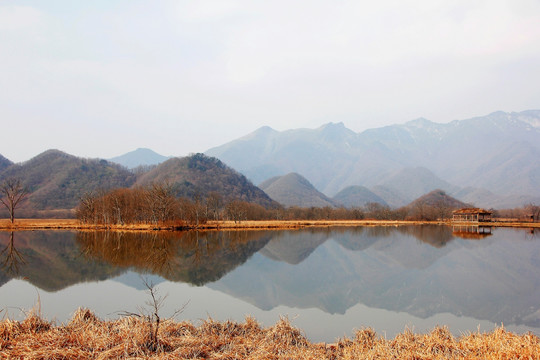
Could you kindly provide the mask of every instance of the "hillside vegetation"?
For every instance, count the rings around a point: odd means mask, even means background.
[[[140,168],[135,171],[131,171],[122,166],[105,160],[80,158],[57,150],[49,150],[23,163],[15,165],[8,161],[0,161],[0,165],[6,163],[4,170],[0,170],[0,182],[9,178],[19,178],[28,190],[28,195],[20,206],[19,216],[28,217],[38,216],[53,217],[72,217],[74,210],[87,194],[103,194],[115,189],[134,189],[159,183],[171,188],[175,197],[184,197],[189,199],[204,198],[211,194],[218,195],[224,201],[237,200],[256,204],[267,207],[275,207],[279,205],[273,201],[261,190],[255,186],[242,175],[227,166],[217,159],[198,154],[183,158],[174,158],[146,171]]]
[[[79,158],[57,150],[49,150],[26,162],[12,165],[0,172],[0,181],[7,178],[20,178],[30,193],[22,207],[26,210],[56,210],[60,209],[67,210],[75,208],[83,194],[101,189],[110,189],[120,187],[129,187],[135,183],[135,175],[121,166],[104,160]]]
[[[138,177],[135,185],[148,185],[154,183],[163,183],[170,184],[174,193],[178,197],[184,197],[192,199],[196,197],[205,197],[212,192],[220,194],[227,202],[234,199],[258,204],[267,207],[277,206],[261,189],[255,186],[244,176],[226,165],[218,159],[209,157],[203,154],[196,154],[188,157],[169,159],[148,172]]]
[[[0,172],[7,168],[13,164],[14,163],[0,154]]]

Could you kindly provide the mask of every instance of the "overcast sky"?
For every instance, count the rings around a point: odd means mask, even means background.
[[[0,5],[0,104],[1,128],[0,153],[14,162],[24,161],[50,148],[56,148],[77,156],[110,158],[145,146],[161,154],[178,156],[201,152],[249,133],[266,124],[278,130],[303,127],[314,128],[329,122],[341,122],[354,131],[408,121],[420,117],[441,123],[483,115],[499,110],[516,111],[540,108],[540,0],[480,1],[475,0],[281,1],[204,1],[111,1],[47,1],[1,0]]]

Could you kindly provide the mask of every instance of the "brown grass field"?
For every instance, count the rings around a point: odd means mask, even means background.
[[[451,221],[403,221],[381,220],[292,220],[288,221],[276,220],[265,220],[263,221],[243,221],[239,222],[229,221],[210,221],[197,227],[193,226],[187,226],[182,229],[215,230],[284,229],[297,229],[309,227],[336,227],[359,226],[389,226],[434,224],[445,225],[451,225]],[[23,230],[99,230],[107,229],[112,230],[134,231],[165,230],[174,230],[178,228],[178,224],[165,224],[157,226],[150,224],[114,225],[110,226],[81,224],[77,219],[16,219],[13,225],[8,219],[0,219],[0,230],[12,231]],[[487,225],[495,227],[513,227],[536,228],[540,228],[540,222],[495,221],[488,223],[483,223],[480,225]]]
[[[23,321],[4,320],[0,321],[0,358],[13,359],[216,359],[487,359],[540,359],[540,339],[532,334],[515,335],[501,327],[487,333],[474,332],[454,337],[446,327],[438,327],[425,334],[416,334],[406,330],[391,339],[382,338],[369,328],[358,330],[352,338],[338,339],[332,344],[310,342],[299,329],[292,326],[287,319],[282,319],[272,326],[265,328],[259,325],[257,321],[249,317],[242,323],[228,321],[220,322],[208,319],[196,326],[189,322],[161,321],[157,338],[150,335],[154,324],[134,316],[108,321],[99,320],[90,310],[79,309],[67,324],[55,325],[31,314]]]

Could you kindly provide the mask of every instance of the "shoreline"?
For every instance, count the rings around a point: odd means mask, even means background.
[[[289,230],[320,227],[396,226],[417,225],[475,226],[527,228],[540,228],[540,222],[522,222],[510,221],[478,222],[426,221],[386,220],[247,220],[238,222],[230,221],[209,221],[198,226],[192,225],[182,225],[166,224],[162,225],[144,224],[116,225],[82,224],[77,219],[16,219],[13,225],[8,219],[0,219],[0,231],[52,230],[77,230],[86,231],[99,230],[122,231],[208,231],[231,230]]]
[[[395,359],[509,359],[517,358],[540,359],[540,338],[532,333],[516,334],[508,331],[502,326],[488,332],[471,332],[455,337],[446,326],[436,327],[428,333],[417,333],[407,330],[390,339],[380,335],[370,328],[359,328],[352,337],[336,338],[334,343],[314,343],[307,339],[302,330],[293,326],[287,318],[282,318],[273,326],[263,327],[254,318],[247,316],[244,322],[218,321],[208,318],[196,326],[189,321],[178,321],[134,314],[115,320],[101,320],[88,309],[78,309],[68,323],[58,325],[47,321],[31,312],[24,321],[0,320],[0,353],[10,358],[59,358],[98,359],[137,358],[160,359],[168,358],[225,359]]]

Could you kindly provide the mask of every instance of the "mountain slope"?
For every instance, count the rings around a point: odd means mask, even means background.
[[[380,185],[377,185],[370,188],[372,192],[384,200],[389,206],[394,208],[403,206],[413,200],[412,198],[406,197],[398,191],[394,189]]]
[[[415,198],[436,189],[441,189],[447,191],[452,191],[458,188],[441,179],[436,176],[429,170],[423,167],[416,167],[414,168],[403,168],[393,173],[385,180],[378,184],[391,189],[392,189],[401,194],[406,198]]]
[[[109,161],[122,165],[130,169],[132,169],[142,165],[144,166],[151,165],[156,165],[165,161],[169,158],[159,154],[155,152],[150,149],[144,148],[138,148],[138,149],[116,157],[109,159]]]
[[[447,194],[443,190],[437,189],[419,197],[408,205],[410,207],[419,206],[420,204],[429,206],[450,208],[455,209],[467,207],[470,207],[471,205],[458,200]]]
[[[351,163],[355,162],[355,154],[348,154],[349,143],[354,143],[356,134],[345,127],[342,123],[336,124],[331,123],[316,129],[300,129],[278,132],[267,127],[261,128],[251,134],[219,147],[208,150],[206,154],[218,158],[244,174],[255,183],[259,183],[269,178],[292,172],[303,174],[318,189],[323,189],[323,193],[327,193],[325,188],[328,182],[328,172],[332,173],[334,177],[342,176],[346,177]]]
[[[14,165],[0,173],[0,180],[9,177],[20,178],[29,191],[24,207],[40,210],[51,209],[71,209],[77,206],[80,198],[84,193],[95,191],[99,189],[108,189],[118,187],[129,187],[135,182],[135,176],[120,165],[114,164],[104,160],[79,158],[57,150],[49,150],[23,163]]]
[[[263,191],[256,187],[243,176],[216,159],[199,154],[184,158],[173,158],[147,172],[136,175],[121,165],[104,160],[79,158],[57,150],[49,150],[23,163],[11,165],[0,172],[0,181],[9,177],[20,178],[30,192],[19,208],[27,216],[36,216],[33,211],[49,211],[46,216],[51,216],[51,211],[63,210],[61,216],[69,216],[69,212],[79,204],[80,199],[85,193],[118,188],[128,188],[134,186],[150,184],[154,182],[170,182],[178,196],[192,197],[196,195],[204,196],[211,192],[221,193],[225,200],[237,199],[257,203],[266,207],[280,206],[270,199]]]
[[[11,161],[0,154],[0,172],[1,172],[10,166],[13,165],[13,161],[12,163]]]
[[[482,187],[486,187],[495,193],[517,195],[527,194],[540,195],[540,150],[532,144],[527,142],[517,142],[511,144],[492,153],[485,163],[475,169],[468,176],[467,181],[471,186]]]
[[[227,166],[218,159],[209,157],[202,154],[196,154],[191,156],[182,158],[172,158],[162,163],[148,172],[140,176],[137,180],[136,185],[146,185],[156,182],[165,182],[171,184],[177,196],[192,198],[196,196],[204,196],[211,192],[216,192],[222,195],[226,200],[238,199],[259,204],[266,207],[271,207],[278,206],[263,191],[255,186],[244,176]]]
[[[333,197],[334,201],[348,208],[353,207],[361,207],[370,202],[374,203],[378,203],[382,205],[388,205],[385,200],[367,188],[363,186],[349,186],[341,191]]]
[[[306,178],[296,173],[289,173],[289,174],[279,177],[272,178],[260,184],[259,187],[274,200],[287,207],[293,206],[306,207],[316,207],[335,206],[334,202],[316,189]]]
[[[419,188],[407,195],[409,201],[426,192],[440,187],[447,191],[456,191],[449,184],[461,187],[475,186],[495,193],[540,196],[540,187],[532,186],[540,169],[540,162],[534,160],[532,155],[528,160],[526,174],[522,171],[514,171],[515,161],[525,163],[525,145],[520,149],[512,149],[513,144],[529,144],[531,154],[540,151],[540,110],[531,110],[518,113],[497,112],[484,116],[442,124],[423,119],[418,119],[402,124],[367,130],[361,133],[355,133],[341,124],[328,124],[316,129],[299,129],[280,132],[265,127],[239,139],[207,151],[208,154],[219,158],[256,182],[285,173],[296,172],[308,177],[316,188],[331,196],[348,186],[361,185],[371,189],[375,186],[386,186],[390,176],[404,168],[426,168],[447,184],[440,184],[431,189]],[[508,159],[498,164],[493,158],[504,149],[511,151],[504,154]],[[512,184],[523,183],[523,175],[530,177],[531,182],[518,187]],[[504,178],[495,174],[504,174]]]

